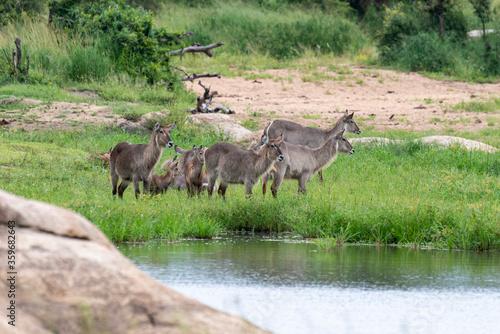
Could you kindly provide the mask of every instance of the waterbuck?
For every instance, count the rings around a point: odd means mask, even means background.
[[[303,145],[312,148],[320,147],[328,138],[342,130],[345,130],[349,133],[360,134],[361,132],[359,128],[353,119],[354,112],[350,114],[346,111],[345,115],[338,120],[333,128],[329,129],[323,129],[308,127],[286,120],[276,119],[271,125],[268,130],[268,138],[276,138],[283,133],[286,142],[298,145]],[[320,182],[324,181],[323,180],[321,168],[318,172]]]
[[[203,166],[205,162],[205,155],[206,147],[204,148],[200,145],[199,149],[195,144],[192,149],[193,157],[186,162],[184,169],[185,185],[186,183],[187,192],[189,196],[200,195],[203,185],[203,179],[204,177]]]
[[[174,184],[176,176],[178,176],[181,172],[178,167],[179,160],[176,155],[174,158],[166,161],[166,164],[162,165],[162,168],[164,165],[167,169],[166,173],[162,175],[158,175],[153,172],[151,182],[151,193],[156,194],[162,193],[162,194],[166,192],[171,185]]]
[[[268,172],[274,165],[276,161],[282,161],[284,157],[280,147],[282,143],[282,137],[272,140],[268,140],[267,136],[262,136],[262,148],[257,152],[243,149],[233,144],[225,142],[220,142],[216,143],[207,149],[205,153],[205,162],[208,180],[208,195],[211,196],[213,191],[215,183],[218,177],[220,182],[218,193],[225,199],[225,194],[229,184],[245,184],[245,191],[248,196],[252,196],[252,188],[260,176]]]
[[[336,159],[338,152],[353,154],[354,150],[350,143],[344,136],[345,130],[342,130],[328,138],[319,148],[312,148],[305,146],[292,144],[285,141],[280,145],[284,156],[283,162],[275,165],[274,169],[270,170],[268,174],[262,175],[264,196],[266,192],[267,181],[271,176],[273,183],[271,187],[272,194],[276,199],[278,191],[283,179],[294,179],[298,180],[298,194],[306,193],[306,182],[311,179],[314,173],[319,170],[328,167]]]
[[[140,193],[139,182],[143,181],[143,193],[146,194],[149,190],[153,170],[161,157],[164,147],[172,147],[173,143],[170,137],[170,132],[175,126],[175,122],[167,126],[161,126],[156,122],[150,141],[147,145],[141,144],[134,144],[127,142],[121,142],[116,145],[111,152],[110,159],[110,168],[113,197],[118,192],[118,197],[123,197],[123,193],[131,181],[133,181],[136,199]],[[118,179],[121,178],[122,182],[117,189]]]

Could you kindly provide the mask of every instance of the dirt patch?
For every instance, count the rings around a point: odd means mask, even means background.
[[[362,67],[346,67],[341,74],[323,69],[309,75],[297,71],[279,70],[267,70],[269,79],[246,80],[242,78],[202,78],[203,85],[209,85],[220,94],[214,98],[212,105],[222,104],[234,110],[236,114],[230,116],[240,122],[250,117],[262,127],[269,121],[276,118],[286,118],[307,126],[328,127],[336,121],[345,110],[354,111],[356,122],[364,128],[385,131],[390,129],[412,131],[434,130],[440,133],[471,131],[475,132],[499,123],[500,117],[499,113],[483,113],[455,111],[451,107],[459,103],[474,101],[483,102],[500,97],[500,84],[473,84],[429,79],[417,73],[402,73],[388,70],[370,69]],[[199,95],[203,93],[203,88],[196,82],[186,83],[186,87],[193,90]],[[315,77],[328,78],[316,81]]]
[[[94,104],[84,103],[58,102],[48,102],[32,99],[19,99],[20,109],[6,110],[0,110],[0,119],[5,119],[11,124],[5,125],[11,128],[22,128],[26,130],[43,129],[60,129],[80,127],[86,124],[106,124],[124,121],[124,119],[114,113],[112,109],[106,106],[99,106]],[[7,99],[8,104],[14,103]]]
[[[387,70],[372,69],[356,66],[345,66],[333,72],[321,67],[307,75],[304,71],[288,70],[269,70],[264,73],[256,73],[256,77],[267,77],[264,79],[248,80],[241,77],[233,78],[205,78],[200,81],[219,93],[212,101],[212,105],[222,105],[235,110],[236,114],[228,116],[238,122],[250,119],[261,129],[272,119],[281,118],[289,119],[304,125],[326,128],[334,124],[345,110],[354,111],[356,123],[363,129],[417,131],[434,130],[439,134],[450,134],[457,135],[465,131],[477,132],[482,129],[496,127],[500,122],[500,115],[498,109],[493,113],[456,111],[452,107],[462,102],[484,102],[500,97],[500,83],[492,84],[473,84],[429,79],[417,73],[404,73]],[[33,129],[48,128],[73,128],[85,124],[120,123],[125,121],[110,108],[87,103],[76,103],[58,102],[48,103],[31,99],[23,99],[22,103],[30,107],[19,110],[8,110],[0,111],[0,119],[5,119],[11,123],[1,127]],[[203,94],[203,88],[198,85],[198,81],[186,83],[186,89],[191,89],[199,95]],[[86,91],[80,93],[86,96],[96,97],[96,92]]]

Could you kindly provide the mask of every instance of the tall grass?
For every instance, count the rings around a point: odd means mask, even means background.
[[[368,41],[358,26],[345,18],[329,15],[319,12],[309,12],[298,10],[269,11],[259,7],[241,2],[218,2],[215,6],[203,8],[188,8],[173,4],[168,6],[158,21],[170,27],[182,27],[195,33],[192,39],[204,45],[220,41],[225,43],[224,48],[216,53],[225,52],[240,55],[258,54],[267,55],[276,59],[292,59],[302,55],[305,50],[314,50],[320,54],[331,54],[335,55],[354,54],[367,45]],[[197,15],[197,20],[192,20],[194,13],[203,11],[203,15]]]
[[[144,196],[136,201],[132,190],[126,190],[123,200],[112,199],[109,170],[96,161],[87,161],[84,156],[97,151],[105,151],[120,141],[144,143],[150,139],[147,135],[121,133],[108,128],[89,127],[83,131],[41,132],[5,131],[0,133],[0,177],[3,189],[22,196],[48,202],[75,210],[90,219],[114,241],[157,239],[174,239],[186,237],[212,237],[224,231],[291,231],[304,237],[325,238],[336,242],[429,245],[443,248],[483,250],[500,248],[500,155],[466,151],[457,146],[445,149],[413,142],[381,146],[356,145],[356,155],[338,157],[337,161],[324,172],[325,182],[321,185],[316,178],[308,182],[306,196],[297,196],[297,181],[285,181],[280,188],[279,198],[263,197],[259,184],[255,185],[253,198],[245,198],[243,186],[231,185],[228,190],[226,202],[217,197],[188,198],[185,192],[169,191],[163,196]],[[182,147],[202,144],[209,146],[216,141],[225,139],[215,132],[183,125],[172,132],[173,141]],[[163,160],[174,156],[173,150],[166,149]]]

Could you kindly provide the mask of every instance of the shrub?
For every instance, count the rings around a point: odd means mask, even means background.
[[[60,27],[70,29],[76,34],[96,35],[108,45],[109,57],[114,61],[116,69],[134,76],[144,76],[150,84],[161,82],[172,82],[176,77],[171,74],[167,52],[179,45],[177,37],[181,32],[170,32],[164,27],[157,27],[151,13],[141,8],[133,8],[122,0],[97,0],[90,2],[83,2],[79,0],[50,0],[49,5],[51,16],[65,18],[54,23]]]

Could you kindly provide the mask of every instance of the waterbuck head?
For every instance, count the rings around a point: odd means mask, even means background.
[[[263,135],[261,138],[261,143],[263,147],[259,152],[266,151],[266,155],[272,160],[276,159],[280,163],[283,159],[284,161],[284,156],[281,150],[280,146],[282,142],[282,135],[280,135],[277,139],[273,139],[269,140],[267,136]]]
[[[162,165],[160,169],[166,168],[168,173],[169,170],[174,176],[175,176],[179,174],[180,172],[179,167],[178,169],[179,161],[179,160],[177,156],[174,156],[174,158],[168,160]]]
[[[166,126],[160,126],[159,122],[156,122],[155,125],[152,135],[154,139],[157,146],[157,147],[162,148],[167,147],[169,148],[173,146],[173,143],[170,136],[170,132],[174,127],[176,123],[176,122]]]
[[[202,145],[201,144],[199,148],[195,145],[194,144],[193,149],[194,157],[192,158],[196,159],[199,163],[203,164],[205,161],[205,156],[206,146],[204,149]]]
[[[344,134],[346,130],[345,129],[333,135],[333,139],[335,140],[338,146],[338,151],[342,152],[343,153],[354,154],[354,149],[349,142],[344,136]]]
[[[348,110],[346,110],[346,116],[345,116],[341,119],[343,123],[344,127],[343,127],[347,132],[356,134],[360,134],[361,132],[359,128],[353,119],[354,112],[350,114],[349,115]]]

